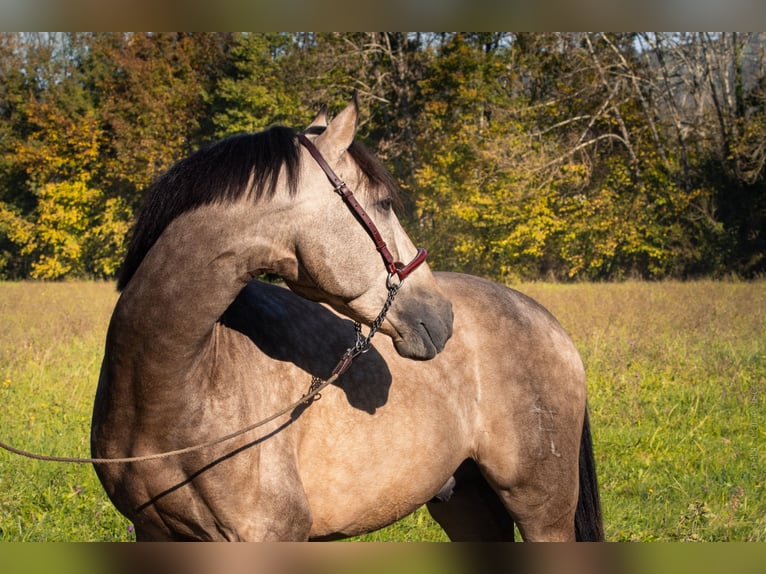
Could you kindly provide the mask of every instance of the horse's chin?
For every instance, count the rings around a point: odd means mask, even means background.
[[[431,341],[415,340],[402,340],[394,340],[394,346],[398,354],[403,357],[415,360],[429,360],[435,357],[442,349],[436,347]]]

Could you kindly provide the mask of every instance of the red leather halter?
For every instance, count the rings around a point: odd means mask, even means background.
[[[404,264],[395,260],[374,223],[348,187],[334,172],[313,143],[303,134],[299,134],[298,138],[300,142],[309,152],[326,174],[334,189],[342,198],[351,211],[373,240],[376,248],[382,257],[389,273],[389,283],[392,276],[397,276],[400,282],[402,281],[427,259],[426,249],[418,248],[416,255],[410,263]]]

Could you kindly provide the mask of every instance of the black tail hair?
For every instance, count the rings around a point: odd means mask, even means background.
[[[579,477],[580,483],[578,500],[575,517],[575,532],[577,541],[586,541],[595,542],[604,541],[603,521],[593,449],[588,412],[586,408],[580,447],[579,462]]]

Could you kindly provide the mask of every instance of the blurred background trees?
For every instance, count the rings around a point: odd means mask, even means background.
[[[205,143],[237,132],[260,130],[277,123],[303,128],[324,103],[337,111],[356,88],[363,107],[360,136],[388,165],[402,186],[402,218],[411,234],[429,249],[434,267],[475,273],[501,281],[519,279],[594,280],[737,275],[750,278],[766,272],[764,168],[766,164],[766,35],[758,33],[325,33],[33,34],[1,33],[0,38],[0,278],[114,277],[122,259],[126,236],[146,185],[175,161]]]

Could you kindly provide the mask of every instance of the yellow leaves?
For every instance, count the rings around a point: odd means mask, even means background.
[[[103,205],[102,210],[98,213],[94,223],[87,237],[91,253],[89,255],[91,272],[104,277],[114,276],[119,269],[124,255],[125,248],[124,241],[129,232],[131,217],[131,212],[123,198],[108,198]]]
[[[39,192],[38,214],[37,223],[44,228],[53,227],[63,230],[69,230],[73,232],[82,232],[86,230],[89,223],[87,214],[101,199],[101,191],[89,188],[85,181],[77,180],[73,182],[50,183],[45,185]]]
[[[594,176],[594,165],[576,156],[561,161],[556,142],[528,135],[520,124],[508,116],[480,130],[476,121],[467,120],[447,133],[437,135],[423,154],[424,162],[414,176],[421,216],[427,213],[435,233],[425,238],[438,254],[450,252],[440,263],[446,262],[453,268],[503,280],[510,276],[538,276],[552,273],[559,277],[599,278],[630,272],[633,267],[657,276],[665,273],[674,255],[668,245],[675,233],[664,221],[676,221],[699,195],[696,191],[683,192],[677,189],[661,170],[642,169],[642,180],[637,180],[635,168],[620,157],[610,158]]]
[[[88,187],[85,182],[80,180],[73,182],[50,183],[43,186],[39,193],[35,231],[37,236],[35,247],[38,254],[37,260],[32,263],[31,276],[35,278],[51,279],[60,277],[70,273],[82,273],[83,269],[81,257],[84,237],[87,233],[92,219],[92,211],[100,202],[102,192]]]
[[[99,166],[100,140],[103,134],[96,113],[91,110],[75,117],[71,117],[63,113],[61,109],[45,102],[32,101],[27,104],[26,109],[31,124],[38,128],[33,136],[17,144],[14,159],[20,163],[31,177],[32,181],[41,184],[53,179],[87,180],[91,178]]]
[[[497,243],[502,250],[507,260],[522,263],[538,258],[544,257],[553,236],[560,232],[563,223],[555,210],[554,197],[543,189],[538,191],[516,204],[509,219],[509,223],[503,235]]]
[[[19,247],[20,253],[31,258],[30,276],[39,279],[54,279],[69,275],[94,275],[102,277],[112,276],[118,269],[124,250],[123,242],[129,228],[130,212],[123,199],[113,198],[105,199],[101,190],[91,188],[86,181],[77,180],[72,182],[50,183],[44,185],[38,192],[39,202],[29,221],[0,204],[0,232]]]
[[[31,99],[24,106],[29,124],[35,128],[27,139],[17,141],[13,149],[13,160],[29,174],[27,184],[36,201],[34,209],[23,215],[0,203],[0,233],[18,246],[18,253],[28,260],[29,276],[40,279],[54,279],[66,276],[112,276],[116,271],[123,253],[123,242],[132,215],[123,199],[107,198],[100,187],[93,184],[99,171],[104,170],[102,152],[104,134],[99,115],[94,109],[74,110],[53,102]]]
[[[0,202],[0,234],[4,235],[13,243],[20,245],[31,243],[34,233],[33,225],[22,217],[22,216],[2,202]]]
[[[577,190],[584,189],[589,184],[591,175],[590,169],[584,163],[574,163],[570,162],[559,166],[559,178],[556,183],[558,189],[563,190]]]
[[[40,256],[38,260],[32,263],[32,269],[30,273],[31,277],[37,279],[54,279],[62,277],[73,271],[72,265],[67,263],[60,254],[52,255],[44,255]]]

